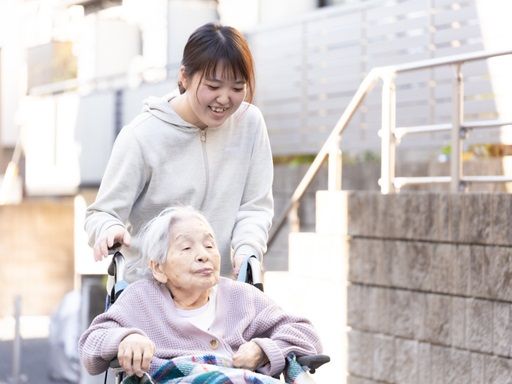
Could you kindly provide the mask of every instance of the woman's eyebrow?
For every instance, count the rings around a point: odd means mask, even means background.
[[[214,237],[212,233],[210,232],[204,232],[201,234],[203,239],[214,239]]]
[[[191,236],[188,234],[178,234],[174,239],[174,241],[183,240],[189,240],[193,238],[193,236]],[[207,232],[202,236],[205,238],[209,238],[214,239],[214,235],[212,233],[208,232]]]
[[[221,83],[225,81],[225,80],[214,77],[205,76],[205,80],[213,82],[217,82]],[[238,84],[242,85],[246,83],[246,81],[242,79],[239,79],[234,81],[237,85]]]
[[[186,240],[191,239],[189,238],[191,237],[186,234],[181,234],[181,233],[177,235],[176,236],[174,240],[176,241],[181,239]]]

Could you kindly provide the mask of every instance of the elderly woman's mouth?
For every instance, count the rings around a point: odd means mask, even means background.
[[[212,268],[202,268],[200,269],[195,271],[196,274],[205,275],[209,275],[213,273],[214,271],[214,269]]]

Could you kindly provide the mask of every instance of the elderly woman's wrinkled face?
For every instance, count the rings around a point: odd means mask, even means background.
[[[185,216],[177,220],[172,226],[170,232],[170,243],[166,261],[161,267],[164,276],[158,280],[165,283],[170,290],[191,291],[207,290],[213,286],[218,282],[220,271],[220,255],[210,226],[200,218],[195,216]]]

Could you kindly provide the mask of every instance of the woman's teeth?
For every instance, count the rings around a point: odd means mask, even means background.
[[[227,110],[229,108],[223,108],[210,106],[210,108],[213,112],[220,113],[221,113]]]

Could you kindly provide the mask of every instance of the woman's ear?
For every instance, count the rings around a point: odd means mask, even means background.
[[[181,64],[178,76],[178,82],[183,88],[185,90],[187,89],[189,85],[188,82],[188,78],[185,69],[186,68],[182,65]]]
[[[168,279],[165,273],[163,272],[161,264],[159,264],[154,261],[150,261],[150,267],[152,271],[153,277],[159,282],[164,284],[166,283]]]

